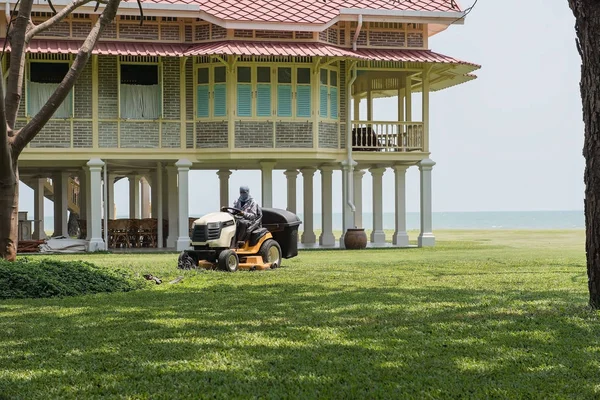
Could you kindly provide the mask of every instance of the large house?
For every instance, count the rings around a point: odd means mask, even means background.
[[[261,170],[263,207],[271,206],[273,170],[284,170],[288,180],[287,208],[296,213],[296,181],[301,174],[304,191],[303,243],[329,246],[337,243],[332,231],[332,171],[342,170],[344,232],[361,220],[361,180],[366,170],[373,176],[373,243],[384,243],[382,199],[382,173],[392,167],[395,175],[395,246],[407,246],[405,198],[405,173],[410,167],[420,168],[421,221],[420,246],[433,246],[431,195],[432,162],[429,145],[429,93],[470,81],[479,66],[428,50],[429,37],[463,21],[464,14],[454,0],[269,0],[143,0],[143,24],[135,1],[123,2],[114,23],[104,32],[93,56],[69,97],[20,158],[21,179],[34,188],[36,232],[43,232],[43,195],[51,195],[55,205],[55,234],[67,233],[67,209],[79,211],[90,251],[107,248],[103,233],[114,218],[114,181],[125,177],[130,179],[130,218],[151,217],[156,221],[156,245],[179,249],[189,247],[188,199],[189,169],[218,169],[221,205],[229,205],[228,184],[231,169]],[[61,80],[99,13],[91,3],[29,42],[24,94],[18,118],[22,124],[35,114]],[[373,121],[373,98],[392,97],[397,98],[398,121]],[[313,176],[318,170],[322,177],[322,235],[316,239],[313,226]],[[151,207],[143,216],[139,206],[141,176],[150,184]],[[41,22],[52,15],[46,1],[34,5],[33,22]],[[422,115],[413,119],[413,93],[420,92]],[[366,101],[366,115],[360,115],[360,102]],[[54,0],[57,9],[68,3]]]

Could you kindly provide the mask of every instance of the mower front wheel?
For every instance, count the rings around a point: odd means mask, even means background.
[[[228,272],[233,272],[237,271],[239,264],[239,260],[237,255],[232,249],[228,249],[221,252],[218,257],[218,265],[219,269]]]
[[[270,264],[270,268],[274,269],[281,266],[282,254],[281,248],[277,241],[271,239],[267,239],[262,245],[260,249],[258,254],[262,257],[264,262]]]

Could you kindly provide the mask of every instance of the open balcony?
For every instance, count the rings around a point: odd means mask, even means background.
[[[423,146],[424,124],[421,122],[404,122],[382,121],[352,121],[352,143],[353,151],[392,152],[400,152],[423,151]]]

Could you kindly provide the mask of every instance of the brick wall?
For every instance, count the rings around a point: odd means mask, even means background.
[[[339,94],[340,92],[339,101],[339,118],[341,121],[345,121],[346,115],[346,103],[347,105],[346,96],[346,61],[340,61],[339,68]]]
[[[161,40],[174,41],[179,41],[180,39],[180,27],[177,25],[161,25],[160,30],[160,34]]]
[[[313,32],[310,32],[298,31],[296,32],[295,33],[295,38],[298,39],[313,39]]]
[[[193,27],[189,25],[186,25],[184,30],[185,32],[185,42],[192,42],[193,40]]]
[[[92,122],[84,121],[74,121],[73,126],[73,148],[91,148],[93,144],[92,133]]]
[[[186,123],[186,149],[190,149],[194,148],[194,136],[193,138],[194,132],[194,123]]]
[[[276,148],[313,148],[313,134],[312,130],[313,126],[313,122],[276,122]]]
[[[226,38],[227,34],[227,30],[224,28],[213,24],[212,27],[211,39],[222,39]]]
[[[118,117],[118,91],[117,68],[117,57],[111,56],[99,56],[99,118],[110,119],[114,119]]]
[[[328,35],[327,36],[327,31],[321,31],[323,32],[319,32],[319,40],[322,41],[327,41]]]
[[[273,148],[273,124],[270,122],[248,121],[235,121],[235,148]]]
[[[209,40],[210,38],[210,25],[206,24],[202,24],[204,25],[199,25],[195,26],[195,31],[194,40],[197,41]]]
[[[57,23],[50,28],[42,32],[37,35],[39,37],[70,37],[70,23],[66,21],[61,22]],[[43,22],[40,20],[34,20],[34,24],[35,23]]]
[[[407,47],[416,47],[421,48],[424,46],[423,35],[422,33],[416,32],[414,33],[408,33]]]
[[[75,37],[80,38],[84,38],[88,35],[92,28],[92,22],[80,21],[73,21],[72,24],[72,36]]]
[[[361,31],[357,40],[357,45],[360,46],[366,46],[367,44],[367,33],[365,30],[361,30]],[[351,30],[350,35],[352,39],[353,40],[355,33],[355,29]]]
[[[116,39],[117,37],[117,29],[116,24],[114,21],[107,25],[101,36],[101,38],[106,39]]]
[[[271,38],[276,39],[292,39],[293,37],[293,32],[291,31],[281,31],[273,30],[275,31],[267,30],[256,30],[255,33],[255,37],[258,38],[263,38],[267,39]]]
[[[332,44],[338,44],[339,37],[338,36],[338,30],[333,28],[329,28],[328,30],[327,28],[327,41]]]
[[[74,110],[74,118],[92,118],[92,65],[90,61],[86,66],[79,77],[74,88],[74,101],[75,105]]]
[[[119,38],[122,39],[145,40],[159,40],[158,29],[158,25],[145,24],[140,27],[139,23],[131,24],[119,23]]]
[[[347,134],[346,129],[346,125],[347,124],[344,123],[340,124],[340,149],[345,149],[346,143],[346,138]]]
[[[340,29],[339,32],[339,44],[342,45],[346,45],[346,38],[345,34],[346,30],[344,29]]]
[[[115,122],[99,122],[99,136],[98,140],[100,148],[116,148],[118,144],[118,124]]]
[[[159,147],[159,127],[158,122],[150,121],[148,122],[121,122],[120,129],[120,148],[155,148]]]
[[[333,123],[319,122],[319,148],[338,148],[338,123]]]
[[[180,76],[179,71],[180,59],[173,57],[162,58],[163,68],[163,118],[165,119],[180,120]],[[191,60],[187,62],[192,65]]]
[[[253,38],[253,30],[235,30],[234,33],[234,37],[237,38]]]
[[[180,127],[180,123],[166,123],[162,122],[162,134],[161,147],[166,148],[179,148],[181,144]]]
[[[227,121],[221,122],[203,122],[197,123],[196,129],[197,135],[197,148],[228,148],[228,130]]]
[[[70,148],[71,144],[71,125],[70,121],[60,120],[50,120],[30,144],[30,148]]]
[[[372,46],[376,46],[405,47],[405,32],[397,31],[369,31],[369,44]]]

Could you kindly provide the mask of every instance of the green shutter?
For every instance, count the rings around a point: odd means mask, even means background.
[[[257,84],[257,116],[263,117],[267,116],[271,116],[271,84]]]
[[[311,87],[308,85],[297,85],[297,108],[296,112],[298,117],[311,117]]]
[[[292,117],[292,90],[290,85],[278,85],[277,90],[277,115],[281,117]]]
[[[338,117],[338,91],[337,87],[331,87],[330,92],[331,96],[330,107],[330,114],[331,118],[333,118],[337,119]]]
[[[252,116],[252,86],[248,84],[237,84],[237,116],[244,117],[248,117]]]
[[[197,117],[201,118],[205,118],[209,117],[209,85],[198,85],[197,88]]]
[[[327,114],[328,108],[328,87],[324,85],[320,85],[320,116],[323,117],[327,117],[328,113]]]
[[[214,116],[217,117],[222,117],[226,116],[227,103],[226,88],[226,84],[214,84]]]

